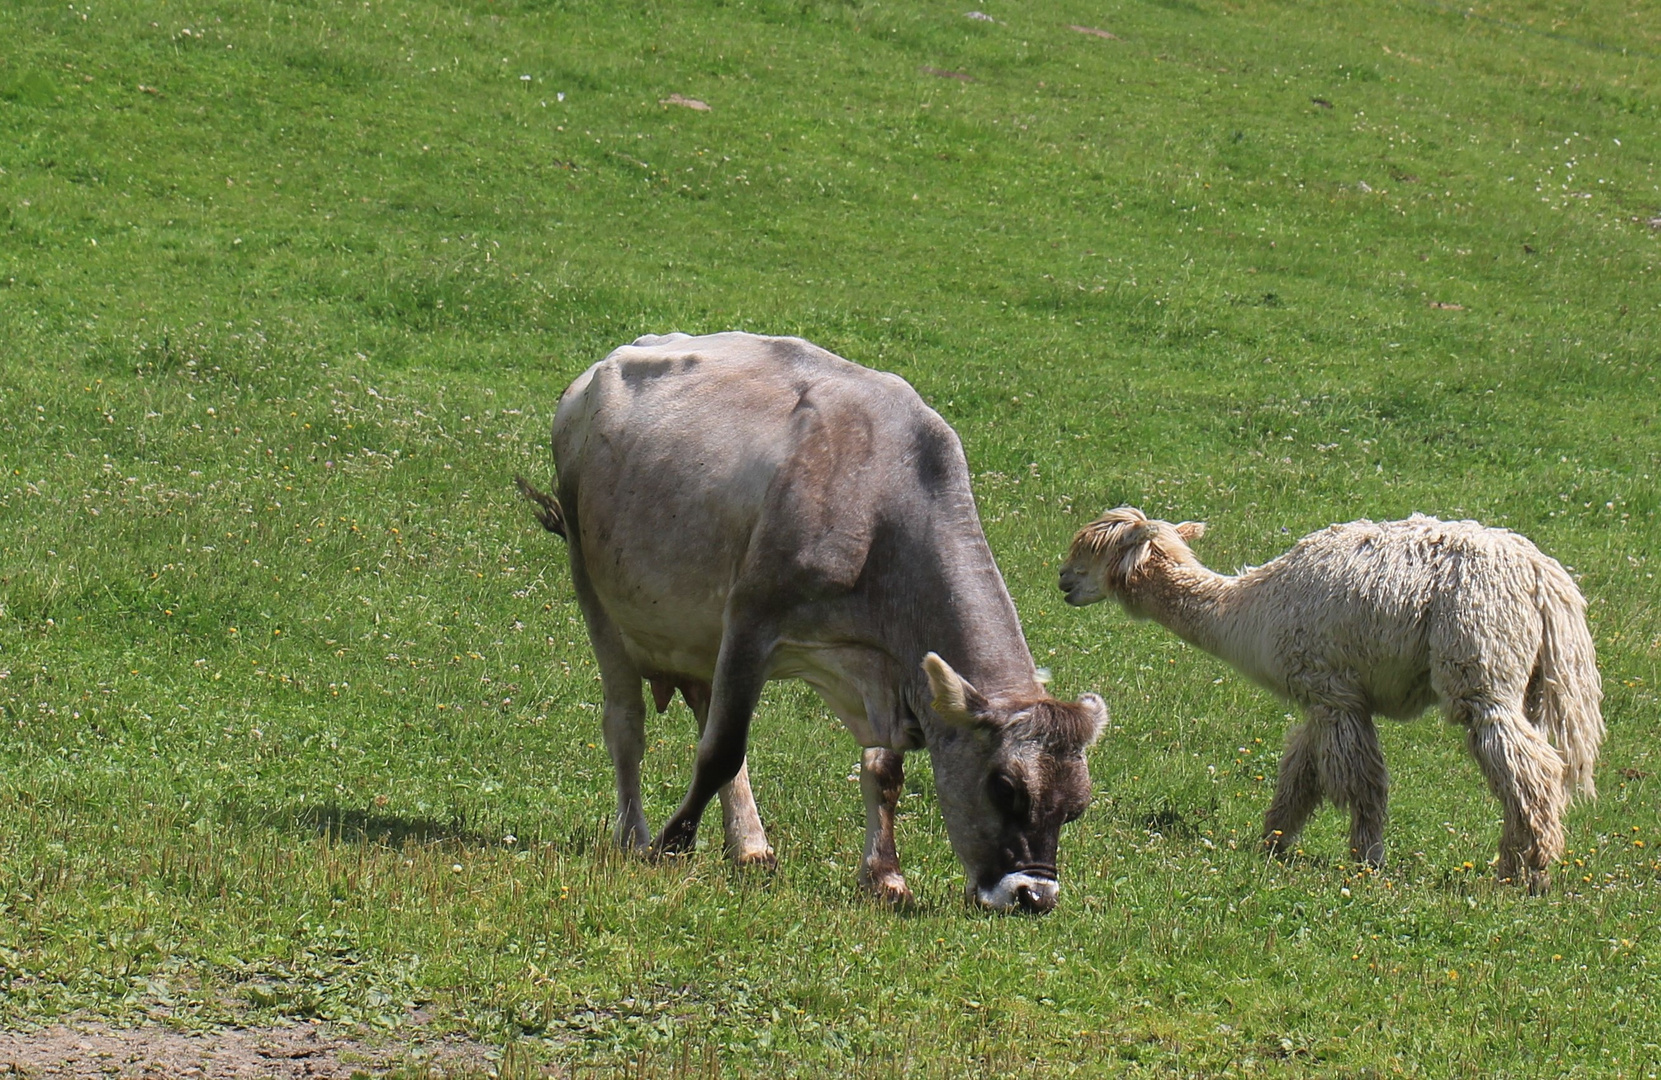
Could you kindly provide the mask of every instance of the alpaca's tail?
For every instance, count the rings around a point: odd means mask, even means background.
[[[1531,721],[1549,737],[1566,762],[1565,787],[1569,795],[1577,790],[1590,798],[1596,795],[1593,770],[1605,729],[1600,708],[1602,693],[1592,638],[1585,618],[1585,599],[1567,573],[1557,561],[1541,556],[1536,598],[1543,621],[1542,641],[1528,695],[1528,710]]]
[[[529,483],[523,476],[515,476],[515,482],[522,496],[533,504],[533,510],[539,522],[549,531],[568,539],[563,508],[555,497],[542,492]]]

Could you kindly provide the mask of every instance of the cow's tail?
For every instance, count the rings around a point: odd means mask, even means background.
[[[1585,599],[1560,563],[1542,556],[1539,566],[1537,599],[1544,629],[1528,702],[1531,722],[1553,742],[1565,761],[1565,793],[1595,797],[1594,766],[1605,731],[1600,707],[1602,692],[1593,642],[1585,617]]]
[[[514,479],[521,495],[532,504],[535,515],[544,528],[562,538],[567,538],[564,510],[558,500],[553,496],[539,490],[519,474]]]

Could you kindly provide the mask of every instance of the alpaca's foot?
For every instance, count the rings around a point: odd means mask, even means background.
[[[913,894],[903,877],[897,870],[889,870],[873,873],[862,867],[859,877],[859,883],[876,901],[887,906],[899,909],[909,908],[915,903]]]
[[[1496,866],[1496,878],[1503,883],[1525,886],[1529,894],[1535,896],[1547,894],[1550,888],[1550,871],[1544,866],[1528,865],[1517,852],[1502,852]]]
[[[1546,895],[1550,890],[1550,875],[1549,871],[1530,868],[1510,875],[1496,874],[1500,884],[1525,886],[1530,897]]]
[[[1289,835],[1278,829],[1266,829],[1262,835],[1261,846],[1265,854],[1271,857],[1289,857],[1296,849],[1296,834]]]
[[[1382,840],[1362,841],[1352,841],[1350,853],[1352,858],[1374,870],[1382,869],[1384,862],[1384,846]]]

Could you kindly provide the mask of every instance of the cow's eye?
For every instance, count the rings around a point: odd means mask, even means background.
[[[1008,813],[1016,814],[1025,813],[1026,793],[1022,786],[1007,774],[1000,771],[992,773],[988,782],[990,795],[995,806]]]
[[[1088,806],[1081,806],[1070,811],[1064,819],[1064,823],[1071,823],[1076,821],[1083,816]]]

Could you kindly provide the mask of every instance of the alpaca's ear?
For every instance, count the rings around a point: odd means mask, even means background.
[[[1158,535],[1159,526],[1150,520],[1126,526],[1121,536],[1121,542],[1117,554],[1118,562],[1115,569],[1116,579],[1119,583],[1124,583],[1139,572],[1148,561]]]
[[[1143,519],[1128,526],[1124,535],[1129,543],[1142,544],[1150,542],[1158,536],[1158,523]]]
[[[1191,543],[1203,537],[1206,531],[1206,526],[1205,522],[1186,521],[1176,524],[1175,530],[1179,537],[1186,542]]]
[[[988,715],[988,702],[969,682],[963,679],[937,654],[930,652],[925,657],[922,665],[929,680],[933,696],[932,707],[942,720],[954,726],[971,726],[985,722]]]

